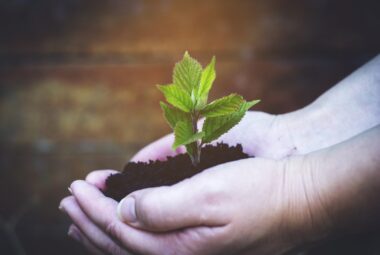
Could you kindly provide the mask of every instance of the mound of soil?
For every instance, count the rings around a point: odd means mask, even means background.
[[[196,167],[193,166],[189,157],[187,154],[180,154],[174,157],[168,157],[166,161],[135,162],[130,162],[126,164],[122,173],[114,174],[109,177],[106,181],[106,189],[103,191],[105,195],[119,201],[132,192],[144,188],[171,185],[190,177],[208,168],[227,162],[248,158],[249,156],[242,151],[242,146],[239,144],[235,146],[231,147],[223,143],[218,143],[216,146],[208,145],[202,148],[201,163]]]

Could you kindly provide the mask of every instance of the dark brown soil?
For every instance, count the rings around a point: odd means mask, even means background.
[[[106,189],[103,191],[105,195],[119,201],[133,191],[145,188],[169,185],[172,185],[196,174],[208,168],[227,162],[248,158],[249,156],[242,151],[242,146],[239,144],[233,147],[231,147],[223,143],[219,143],[215,146],[207,145],[202,149],[201,163],[196,167],[193,166],[189,157],[187,154],[180,154],[174,157],[168,157],[166,161],[149,161],[148,163],[140,162],[130,162],[126,164],[122,173],[111,175],[106,181]]]

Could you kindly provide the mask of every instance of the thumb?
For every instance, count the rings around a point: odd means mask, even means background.
[[[124,198],[119,204],[117,210],[118,216],[120,220],[134,227],[151,231],[169,231],[187,227],[204,226],[220,226],[228,223],[226,214],[221,208],[224,198],[221,185],[208,183],[204,185],[197,183],[192,179],[188,179],[180,183],[169,187],[150,188],[135,192]]]

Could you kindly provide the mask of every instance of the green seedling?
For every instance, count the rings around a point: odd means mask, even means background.
[[[173,72],[173,79],[172,84],[166,85],[158,85],[158,89],[163,93],[166,100],[170,105],[160,102],[165,118],[172,129],[174,130],[175,140],[172,146],[174,150],[184,144],[194,166],[198,165],[200,161],[202,146],[215,140],[239,123],[244,116],[247,110],[261,100],[245,101],[242,96],[234,93],[216,100],[208,104],[208,96],[211,88],[216,77],[215,68],[215,64],[216,60],[214,55],[209,64],[203,70],[200,63],[185,52],[182,60],[175,65]],[[198,122],[203,116],[205,119],[202,129],[198,130]]]

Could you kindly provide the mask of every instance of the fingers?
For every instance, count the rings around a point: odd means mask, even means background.
[[[199,180],[189,179],[185,181],[169,187],[151,188],[135,192],[123,199],[118,206],[118,215],[121,220],[137,228],[158,232],[175,230],[187,227],[206,226],[222,226],[228,223],[229,220],[227,212],[220,210],[224,199],[223,190],[223,185],[211,180],[204,182]]]
[[[206,190],[206,186],[199,181],[198,189],[193,195],[182,197],[190,203],[181,204],[178,196],[174,202],[180,209],[170,205],[170,199],[162,202],[171,207],[166,211],[160,209],[159,213],[155,215],[154,207],[150,208],[146,207],[142,203],[141,210],[146,210],[145,213],[152,213],[152,218],[145,216],[146,221],[140,221],[149,226],[150,221],[159,232],[163,229],[173,229],[174,231],[156,233],[152,231],[147,232],[143,230],[129,226],[118,219],[116,212],[117,202],[103,195],[99,189],[85,181],[75,181],[70,187],[74,197],[64,198],[61,205],[84,235],[92,243],[101,250],[111,254],[119,254],[115,244],[126,249],[134,254],[193,254],[218,247],[220,243],[218,242],[220,235],[225,236],[226,226],[222,224],[226,210],[222,210],[216,205],[222,202],[219,198],[219,187],[212,182],[208,182],[206,193],[201,190]],[[189,191],[188,187],[194,187],[194,183],[190,183],[170,191],[177,192]],[[141,190],[141,195],[145,192],[152,192],[156,189]],[[160,194],[164,196],[171,192],[163,190]],[[213,210],[206,209],[208,203]],[[197,226],[191,222],[202,223]],[[180,226],[192,226],[185,229]],[[167,213],[167,218],[160,216]],[[135,193],[137,199],[139,202],[139,195]],[[217,226],[210,229],[208,225]],[[207,196],[200,196],[203,192]],[[174,209],[175,213],[169,213]],[[183,218],[185,223],[180,222]],[[128,253],[124,250],[123,255]]]
[[[70,186],[76,201],[85,215],[87,216],[90,223],[82,224],[85,225],[92,223],[93,232],[97,230],[93,226],[97,226],[102,232],[116,240],[125,247],[132,252],[146,254],[144,253],[155,254],[151,251],[161,250],[163,245],[165,236],[159,236],[133,228],[125,224],[118,219],[116,213],[117,202],[110,198],[106,197],[95,187],[84,181],[75,181]],[[81,229],[85,234],[86,233],[85,229]],[[74,219],[72,220],[80,227]],[[84,221],[82,218],[79,223]]]
[[[99,255],[104,255],[104,253],[90,242],[90,240],[81,232],[79,228],[78,229],[75,225],[71,225],[69,228],[68,232],[68,236],[80,243],[92,254]]]
[[[118,171],[114,170],[110,170],[106,169],[108,170],[97,170],[93,171],[87,175],[85,180],[89,183],[95,186],[99,189],[101,189],[101,190],[105,188],[105,180],[112,174],[120,173]]]
[[[94,244],[100,249],[108,253],[119,255],[124,255],[128,254],[119,246],[103,231],[99,227],[92,223],[90,219],[84,214],[73,196],[71,196],[63,199],[60,206],[63,210],[73,221],[76,226],[78,226],[82,233],[86,236],[88,240]]]
[[[175,152],[171,149],[174,139],[174,134],[170,134],[148,145],[139,151],[131,160],[132,161],[136,162],[141,161],[146,162],[144,161],[155,160],[165,160],[168,156],[172,156],[176,155],[180,153],[184,153],[185,151],[183,147],[179,147]]]

